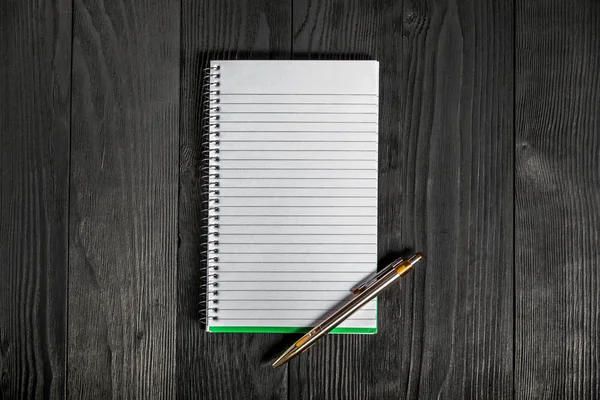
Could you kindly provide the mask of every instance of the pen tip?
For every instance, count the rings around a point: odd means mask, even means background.
[[[273,368],[277,368],[281,366],[287,362],[291,357],[288,356],[290,355],[286,352],[275,361],[272,365]]]

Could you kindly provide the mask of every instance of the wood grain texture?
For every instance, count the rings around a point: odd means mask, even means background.
[[[600,3],[592,0],[578,0],[567,2],[553,0],[541,2],[517,2],[516,115],[516,366],[515,391],[529,398],[600,398],[600,392],[600,169]]]
[[[0,398],[59,398],[64,395],[65,359],[68,198],[71,38],[71,1],[58,0],[41,3],[0,1],[0,309]]]
[[[512,396],[513,194],[513,7],[511,2],[404,1],[405,5],[392,1],[322,1],[298,0],[294,2],[294,53],[306,53],[315,58],[373,58],[380,61],[380,94],[379,257],[406,249],[424,251],[429,260],[396,288],[379,297],[379,333],[374,336],[334,336],[290,364],[290,399],[480,398],[506,398]]]
[[[69,295],[68,300],[68,372],[67,393],[69,398],[172,398],[176,396],[175,364],[178,185],[179,68],[180,4],[178,0],[115,2],[76,0],[74,6],[71,196]]]
[[[243,1],[225,0],[184,0],[182,4],[182,69],[180,143],[179,249],[178,253],[177,382],[180,398],[238,399],[287,399],[287,376],[285,368],[274,370],[269,363],[268,356],[270,350],[281,342],[282,335],[250,334],[207,334],[199,320],[199,304],[204,264],[201,252],[205,249],[204,230],[200,175],[202,156],[201,127],[202,71],[211,59],[263,59],[289,57],[291,41],[290,21],[291,17],[289,3],[273,0]]]

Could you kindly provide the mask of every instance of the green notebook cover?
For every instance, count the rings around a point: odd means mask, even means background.
[[[285,333],[296,334],[307,333],[312,327],[256,327],[234,326],[208,326],[207,331],[214,333]],[[376,322],[376,327],[351,327],[347,328],[343,327],[334,328],[329,334],[376,334],[378,331],[378,313],[377,311]],[[374,299],[378,308],[378,298]]]
[[[278,327],[232,327],[228,326],[220,327],[213,326],[209,328],[209,332],[218,333],[304,333],[308,332],[311,328]],[[373,328],[336,328],[329,333],[334,334],[373,334],[377,333],[377,327]]]

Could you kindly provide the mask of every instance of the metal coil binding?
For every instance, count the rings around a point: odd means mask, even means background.
[[[218,321],[218,289],[219,205],[219,146],[220,142],[219,137],[220,87],[220,65],[213,64],[209,67],[204,69],[202,87],[203,95],[201,128],[202,126],[202,161],[201,174],[202,208],[207,211],[201,221],[206,228],[204,236],[206,240],[206,249],[202,252],[205,276],[201,279],[205,282],[199,286],[204,296],[200,303],[201,315],[201,321],[207,326],[211,320]]]

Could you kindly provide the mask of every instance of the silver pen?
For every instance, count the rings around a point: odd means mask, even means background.
[[[408,273],[417,262],[421,261],[424,257],[422,253],[417,253],[407,260],[400,258],[394,261],[374,277],[361,285],[352,289],[356,296],[314,328],[297,341],[289,348],[273,363],[273,367],[279,367],[294,357],[308,349],[329,332],[374,298],[382,291],[394,282]]]

